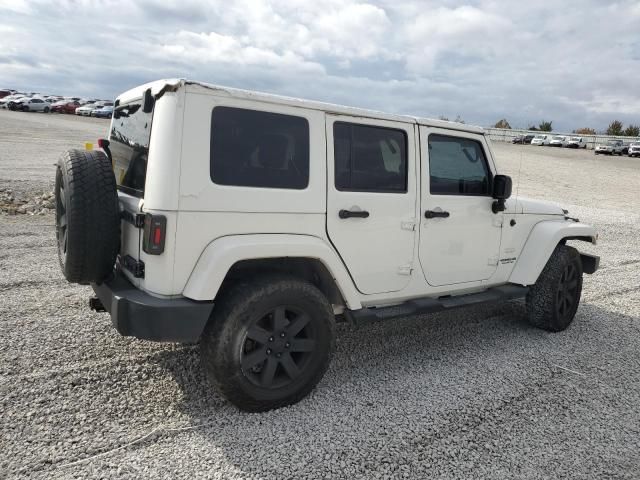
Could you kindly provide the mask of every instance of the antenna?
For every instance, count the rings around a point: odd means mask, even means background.
[[[519,166],[517,183],[516,188],[516,199],[515,197],[516,202],[514,203],[516,203],[515,207],[517,207],[518,200],[519,196],[519,188],[521,173],[522,164],[523,160],[523,153],[521,148],[520,153],[520,162]]]

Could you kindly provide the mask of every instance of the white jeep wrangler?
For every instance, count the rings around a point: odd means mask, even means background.
[[[552,204],[520,198],[510,200],[511,178],[497,173],[489,141],[481,128],[442,121],[395,115],[232,89],[183,80],[163,80],[132,89],[117,98],[108,140],[99,140],[100,151],[69,150],[59,161],[56,176],[58,258],[68,281],[92,285],[97,296],[89,301],[93,309],[110,313],[114,327],[123,335],[158,341],[201,342],[203,365],[211,381],[226,398],[243,410],[262,411],[297,402],[310,392],[326,372],[334,346],[334,324],[337,318],[358,323],[523,297],[531,324],[555,332],[569,326],[579,305],[583,273],[595,273],[600,260],[566,245],[567,239],[596,243],[597,232]]]

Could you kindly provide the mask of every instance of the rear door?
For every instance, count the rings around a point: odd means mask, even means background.
[[[119,105],[111,123],[110,144],[111,157],[119,195],[120,206],[123,213],[123,220],[121,224],[121,242],[120,261],[131,274],[136,268],[136,262],[140,261],[140,256],[142,232],[140,224],[136,225],[136,216],[141,213],[142,201],[144,197],[148,156],[153,112],[142,112],[141,100],[137,100],[131,103]]]
[[[389,292],[401,290],[409,283],[414,255],[416,202],[416,173],[414,124],[366,119],[358,117],[327,115],[326,123],[328,184],[327,209],[327,230],[330,239],[345,263],[359,291],[365,294]]]
[[[484,137],[479,135],[420,126],[420,137],[422,156],[422,202],[419,256],[425,277],[430,285],[438,286],[488,280],[497,269],[503,218],[502,212],[495,214],[492,210],[493,199],[491,195],[492,167]]]

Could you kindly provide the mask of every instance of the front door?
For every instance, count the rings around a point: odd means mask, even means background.
[[[421,222],[419,256],[427,282],[433,286],[438,286],[488,280],[497,269],[503,214],[492,212],[493,200],[491,196],[492,174],[484,136],[441,129],[436,129],[420,126],[420,138],[422,154],[421,189]]]
[[[327,207],[327,230],[329,237],[348,269],[359,291],[365,295],[402,290],[409,282],[412,269],[416,228],[416,161],[414,124],[366,119],[355,117],[327,115],[326,123],[328,188]]]

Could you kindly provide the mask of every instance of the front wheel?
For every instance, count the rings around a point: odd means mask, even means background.
[[[44,109],[44,113],[49,113],[49,107],[45,107]]]
[[[526,299],[528,320],[535,327],[554,332],[558,332],[567,328],[573,320],[578,307],[581,295],[583,270],[579,252],[574,248],[561,244],[556,247],[536,282],[530,289]]]
[[[203,366],[208,378],[221,394],[240,409],[253,412],[264,411],[296,403],[306,396],[322,378],[330,362],[335,342],[335,321],[332,309],[326,298],[314,285],[294,277],[268,275],[249,281],[236,283],[221,292],[212,316],[201,340],[201,351]]]

